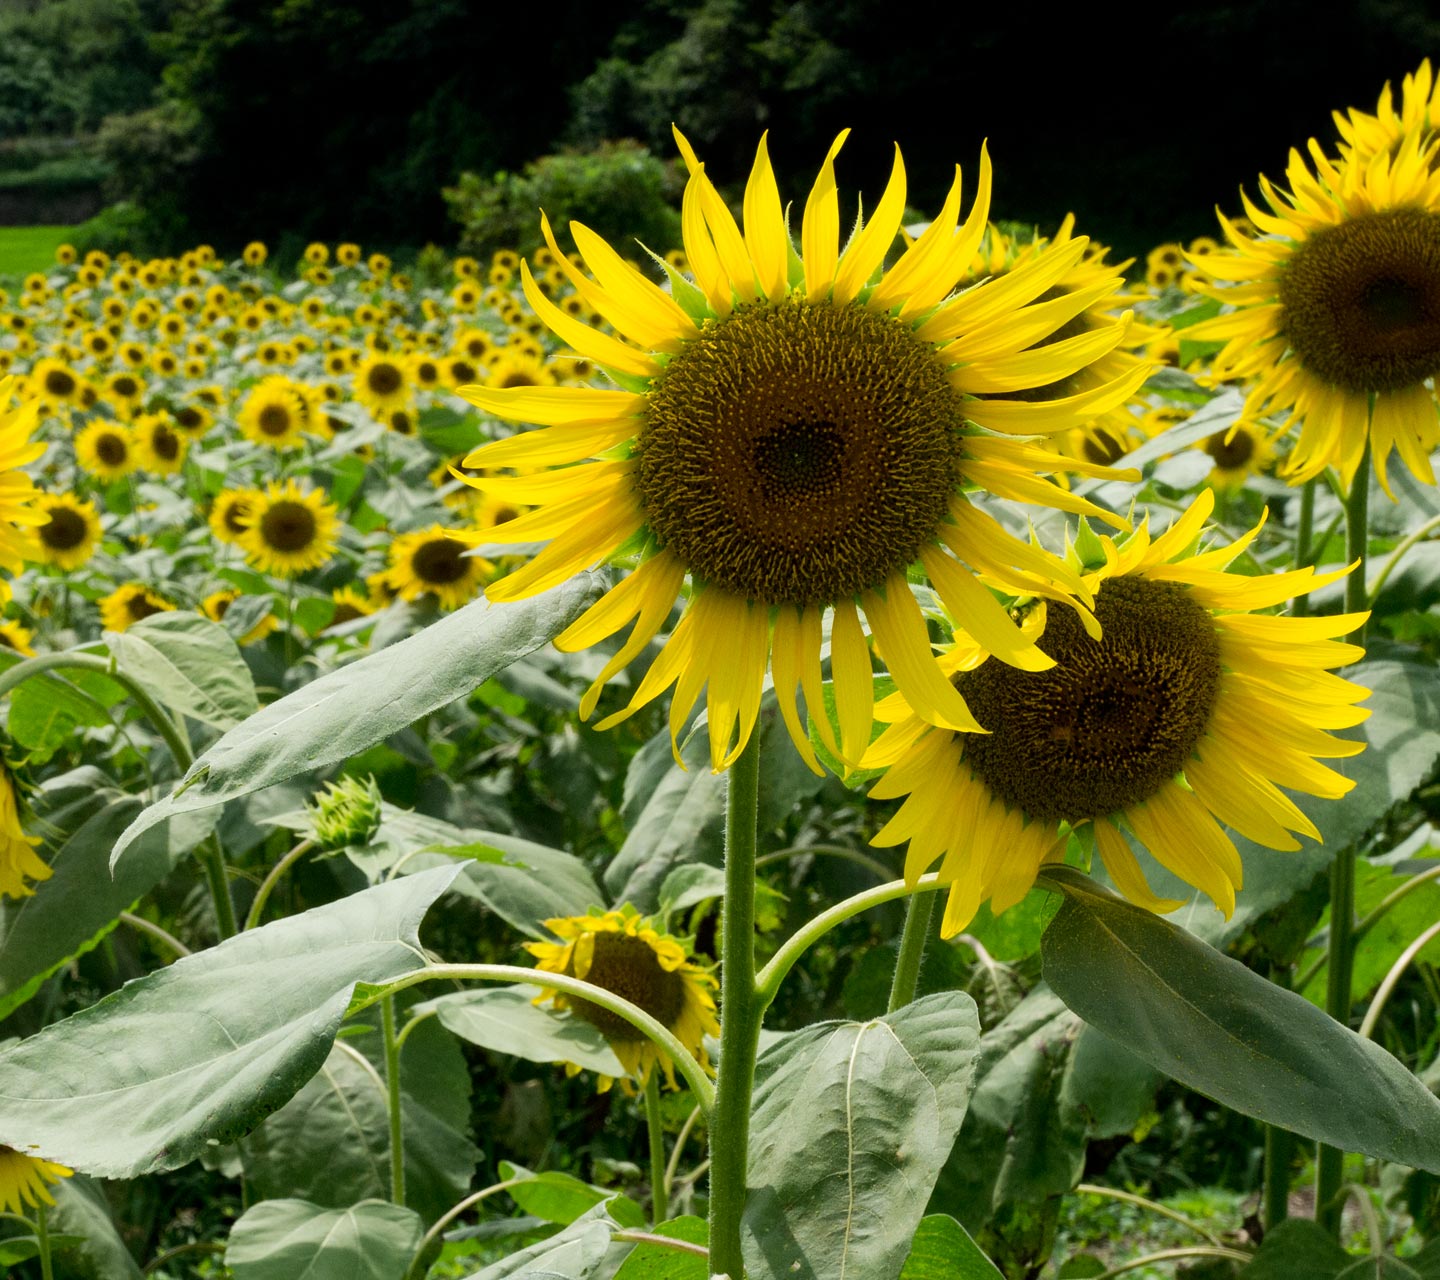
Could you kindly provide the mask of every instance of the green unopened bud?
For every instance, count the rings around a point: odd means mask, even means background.
[[[370,776],[363,781],[354,777],[346,777],[337,782],[328,783],[324,792],[317,794],[314,804],[307,805],[315,841],[324,849],[331,850],[368,843],[379,828],[382,814],[382,799],[374,777]]]

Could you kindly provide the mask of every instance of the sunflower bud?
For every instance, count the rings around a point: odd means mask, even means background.
[[[371,776],[363,781],[350,776],[327,784],[325,791],[317,795],[316,802],[306,806],[310,815],[313,837],[322,848],[333,851],[352,845],[363,845],[371,839],[380,826],[382,799],[375,779]]]

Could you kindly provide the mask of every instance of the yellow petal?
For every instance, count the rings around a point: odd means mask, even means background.
[[[839,253],[839,219],[837,186],[834,171],[834,160],[851,131],[842,130],[833,142],[807,199],[802,223],[802,253],[807,297],[812,301],[828,293],[835,279]]]
[[[788,244],[781,201],[767,149],[768,132],[761,137],[750,177],[745,191],[743,208],[745,240],[762,295],[778,301],[786,293],[788,281]]]

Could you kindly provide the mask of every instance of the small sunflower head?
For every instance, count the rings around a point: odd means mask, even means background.
[[[307,806],[313,838],[323,849],[332,851],[368,843],[378,830],[382,813],[382,799],[375,779],[370,776],[363,780],[350,776],[327,784],[323,792],[317,793],[314,803]]]

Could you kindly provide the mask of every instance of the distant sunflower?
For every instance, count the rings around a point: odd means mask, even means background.
[[[544,387],[556,385],[556,378],[541,360],[532,355],[518,350],[512,352],[508,351],[499,352],[487,371],[486,386],[494,388]]]
[[[203,405],[193,404],[183,404],[171,410],[173,425],[192,440],[197,439],[205,434],[214,423],[214,417],[210,410]]]
[[[221,623],[230,607],[242,594],[238,589],[226,589],[211,593],[202,602],[200,608],[202,613],[214,622]],[[257,624],[244,634],[236,638],[237,645],[246,646],[259,642],[275,631],[279,625],[279,619],[272,613],[267,613]]]
[[[175,604],[164,596],[140,583],[132,582],[124,584],[98,602],[103,627],[106,631],[123,632],[135,623],[156,614],[175,610]]]
[[[96,421],[87,425],[75,438],[76,461],[81,468],[101,481],[107,483],[132,473],[140,463],[133,434],[124,424]]]
[[[252,513],[257,503],[263,496],[259,490],[248,489],[224,490],[216,496],[208,520],[209,528],[219,541],[231,544],[239,544],[250,523]]]
[[[1393,155],[1380,153],[1367,162],[1332,162],[1312,140],[1313,173],[1296,150],[1290,153],[1287,193],[1260,178],[1269,213],[1241,197],[1262,237],[1252,239],[1222,217],[1230,248],[1194,259],[1197,272],[1223,284],[1202,286],[1202,291],[1235,310],[1187,328],[1186,337],[1227,344],[1213,359],[1214,379],[1254,379],[1243,413],[1248,420],[1277,412],[1300,431],[1281,472],[1292,484],[1306,481],[1333,466],[1348,489],[1369,440],[1377,477],[1388,493],[1387,460],[1393,448],[1418,480],[1436,483],[1428,456],[1440,441],[1433,377],[1440,372],[1440,170],[1433,169],[1440,140],[1423,141],[1419,133],[1407,135]]]
[[[249,525],[238,540],[250,560],[260,571],[288,577],[316,568],[330,559],[336,544],[336,506],[326,501],[320,490],[303,491],[294,479],[282,483],[272,483],[264,493],[258,496],[249,518]]]
[[[371,354],[362,361],[353,375],[353,390],[355,398],[380,420],[385,420],[393,410],[409,410],[411,399],[411,389],[404,360],[381,354]]]
[[[628,904],[616,910],[546,920],[545,925],[561,942],[527,942],[524,947],[538,959],[537,971],[573,976],[629,1000],[672,1032],[702,1065],[709,1066],[703,1039],[720,1034],[714,1004],[715,978],[693,961],[684,942],[655,928],[653,923]],[[673,1063],[665,1053],[626,1020],[588,1001],[547,988],[535,1003],[552,1002],[557,1009],[568,1010],[602,1032],[632,1080],[643,1085],[658,1063],[670,1087],[676,1088]],[[601,1092],[608,1090],[613,1081],[602,1076]]]
[[[238,424],[243,435],[255,442],[277,450],[282,450],[299,447],[303,442],[303,434],[307,416],[303,397],[290,380],[282,376],[272,376],[264,379],[248,392],[237,417]]]
[[[34,852],[41,842],[40,838],[27,835],[22,826],[13,778],[8,769],[0,764],[0,897],[24,898],[35,891],[27,881],[43,881],[52,875],[52,868]],[[4,1198],[3,1174],[0,1174],[0,1199]]]
[[[1036,585],[1086,603],[1081,579],[1052,555],[1021,543],[968,501],[966,489],[1114,518],[1039,477],[1059,465],[1055,455],[1016,437],[1065,431],[1127,399],[1143,378],[1143,369],[1083,393],[1032,403],[1023,394],[1070,377],[1120,345],[1127,325],[1117,321],[1034,350],[1028,349],[1087,308],[1085,294],[1048,298],[1046,291],[1085,255],[1085,239],[1047,248],[1022,268],[952,296],[986,230],[991,170],[982,152],[977,198],[962,226],[959,169],[939,217],[885,270],[905,212],[905,175],[898,148],[891,178],[868,223],[842,248],[833,161],[846,135],[833,144],[803,210],[799,252],[788,242],[783,208],[763,138],[745,191],[743,232],[684,138],[678,138],[690,170],[682,214],[685,249],[698,283],[673,275],[671,291],[658,288],[583,223],[570,224],[592,279],[567,261],[542,217],[550,252],[578,294],[633,344],[582,324],[551,302],[521,265],[526,299],[565,344],[613,374],[624,390],[572,387],[464,388],[465,396],[488,413],[543,426],[481,447],[466,459],[471,466],[540,468],[530,475],[468,481],[537,510],[483,535],[487,541],[550,542],[535,558],[487,590],[492,600],[516,600],[557,585],[583,569],[638,550],[639,566],[555,641],[564,650],[586,649],[636,622],[581,703],[588,717],[605,683],[642,653],[665,625],[688,576],[694,588],[683,617],[615,723],[676,685],[669,721],[676,735],[706,685],[712,768],[727,768],[752,736],[768,666],[793,741],[811,768],[821,770],[795,705],[798,685],[827,747],[836,738],[820,708],[822,617],[832,609],[831,652],[842,756],[853,761],[869,740],[873,676],[862,611],[896,681],[935,723],[976,729],[971,712],[938,668],[906,571],[920,561],[941,595],[1005,662],[1034,670],[1051,662],[1022,635],[975,574],[1030,595]]]
[[[36,498],[35,509],[47,517],[46,522],[34,528],[34,546],[30,557],[38,562],[66,570],[77,568],[90,559],[99,543],[102,531],[98,512],[93,504],[68,493],[42,493]]]
[[[1232,490],[1241,488],[1257,475],[1262,474],[1273,465],[1275,458],[1272,434],[1256,423],[1241,420],[1228,429],[1214,433],[1198,445],[1213,461],[1214,465],[1205,482],[1215,489]]]
[[[427,593],[434,595],[440,608],[446,610],[457,608],[475,595],[490,567],[486,560],[466,554],[467,545],[439,524],[428,529],[397,536],[391,546],[388,575],[401,599],[412,602]]]
[[[366,593],[353,586],[347,586],[333,590],[334,612],[330,620],[326,625],[327,629],[336,627],[361,617],[369,616],[377,612],[377,605]]]
[[[139,467],[159,475],[176,474],[182,469],[189,446],[189,439],[176,429],[167,413],[141,414],[135,421],[133,429]]]
[[[38,362],[28,377],[26,387],[27,394],[38,397],[45,412],[51,412],[58,408],[67,407],[76,403],[82,380],[78,374],[64,361],[48,358]]]
[[[16,620],[0,620],[0,647],[7,648],[24,656],[35,656],[33,645],[34,633]]]
[[[1181,904],[1153,894],[1124,833],[1125,827],[1172,873],[1204,892],[1228,917],[1241,884],[1241,859],[1221,822],[1268,848],[1297,849],[1292,830],[1319,840],[1318,830],[1280,787],[1332,799],[1350,791],[1354,783],[1316,761],[1358,754],[1364,743],[1334,738],[1326,730],[1355,726],[1370,714],[1353,706],[1369,691],[1326,670],[1359,660],[1365,650],[1336,640],[1364,622],[1363,613],[1299,618],[1256,613],[1338,579],[1347,569],[1317,575],[1313,568],[1253,577],[1224,572],[1260,531],[1259,527],[1225,548],[1189,555],[1214,499],[1204,490],[1185,514],[1153,542],[1143,525],[1123,546],[1103,537],[1105,562],[1088,575],[1103,636],[1095,640],[1072,611],[1052,608],[1031,618],[1057,665],[1041,672],[1010,672],[961,634],[944,663],[988,733],[974,734],[932,729],[895,696],[880,705],[879,718],[892,723],[864,755],[863,767],[888,769],[870,792],[872,799],[908,798],[872,842],[885,847],[909,842],[904,875],[911,884],[939,859],[941,881],[951,886],[942,928],[947,937],[964,928],[984,901],[998,914],[1025,896],[1044,862],[1063,858],[1068,830],[1089,822],[1110,878],[1129,899],[1153,911],[1168,911]]]

